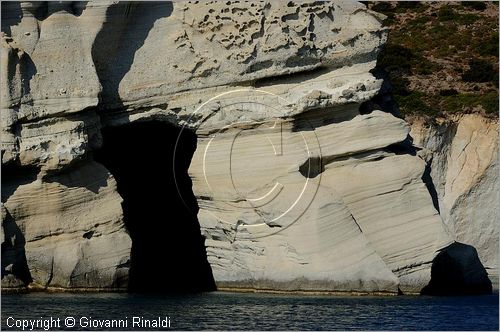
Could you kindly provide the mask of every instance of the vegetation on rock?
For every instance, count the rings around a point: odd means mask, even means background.
[[[498,23],[498,2],[490,2],[468,1],[452,3],[448,2],[366,2],[368,8],[386,15],[384,23],[390,30],[387,43],[378,60],[378,66],[387,72],[393,87],[393,95],[403,115],[416,114],[434,116],[458,112],[479,112],[492,116],[498,116],[498,56],[499,46]]]

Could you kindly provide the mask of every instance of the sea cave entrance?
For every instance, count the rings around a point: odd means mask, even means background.
[[[94,153],[95,160],[103,164],[113,175],[117,181],[118,191],[123,199],[124,221],[132,240],[131,262],[129,280],[129,290],[133,292],[196,292],[214,290],[215,285],[211,269],[206,257],[206,252],[197,217],[198,206],[192,190],[192,183],[187,171],[196,148],[197,138],[195,133],[164,122],[148,121],[127,124],[103,129],[103,147]],[[174,150],[177,142],[177,148],[174,159]]]

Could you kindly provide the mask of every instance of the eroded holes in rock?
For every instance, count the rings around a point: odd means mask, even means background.
[[[304,177],[309,178],[314,178],[316,177],[324,171],[324,165],[321,157],[311,157],[306,160],[303,164],[299,166],[299,171]]]
[[[103,129],[103,147],[94,154],[95,159],[106,167],[114,176],[117,182],[119,192],[123,199],[124,221],[132,240],[132,246],[129,290],[134,291],[197,292],[215,289],[215,283],[206,256],[204,241],[197,218],[198,206],[192,190],[192,183],[187,171],[196,147],[197,138],[194,133],[165,123],[152,121],[129,124],[122,126]],[[179,136],[178,147],[174,157],[174,149]]]

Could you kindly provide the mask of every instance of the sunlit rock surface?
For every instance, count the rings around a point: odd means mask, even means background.
[[[444,222],[457,241],[474,246],[477,250],[480,258],[492,278],[498,278],[498,242],[500,209],[498,203],[500,199],[500,189],[498,175],[498,120],[486,118],[477,114],[466,114],[439,120],[433,123],[421,118],[411,119],[411,135],[414,140],[414,145],[420,149],[419,154],[428,162],[431,176],[435,189],[440,212]]]
[[[19,276],[26,281],[32,279],[32,287],[89,288],[118,288],[126,286],[131,245],[130,239],[124,227],[122,218],[121,199],[116,190],[116,183],[105,167],[91,161],[74,167],[71,172],[47,176],[43,179],[39,178],[25,184],[10,178],[13,174],[6,172],[2,174],[2,196],[10,194],[3,205],[7,215],[3,221],[4,241],[1,248],[9,248],[2,252],[2,267],[12,264],[15,268],[24,272]],[[6,253],[13,250],[15,253],[14,257]]]
[[[352,2],[166,2],[97,2],[2,3],[2,164],[9,171],[2,175],[3,252],[8,253],[9,261],[2,260],[3,285],[16,287],[25,283],[40,287],[117,289],[127,287],[132,244],[125,223],[116,181],[107,169],[93,160],[93,153],[103,145],[101,129],[137,121],[164,121],[197,133],[198,141],[189,169],[199,209],[193,209],[205,240],[206,254],[217,287],[282,291],[419,292],[430,282],[432,262],[440,250],[453,243],[455,233],[449,231],[435,207],[428,187],[422,180],[427,164],[408,149],[409,126],[372,100],[380,91],[383,82],[371,72],[387,36],[379,15],[366,9],[363,4]],[[474,238],[476,247],[486,243],[464,229],[462,233]],[[149,161],[138,149],[130,152],[130,156]],[[175,211],[166,211],[160,218],[175,218]],[[175,233],[164,237],[175,242]],[[471,264],[478,270],[477,256]]]

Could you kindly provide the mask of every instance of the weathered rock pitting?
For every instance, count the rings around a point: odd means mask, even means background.
[[[431,268],[436,255],[455,241],[435,208],[427,186],[421,181],[427,166],[422,159],[394,146],[406,143],[410,126],[372,101],[381,89],[382,81],[371,73],[387,36],[379,15],[354,2],[227,2],[136,3],[118,2],[7,4],[2,8],[2,165],[13,170],[2,178],[3,253],[8,253],[8,265],[2,260],[2,281],[5,286],[30,285],[43,288],[121,289],[127,287],[134,233],[142,225],[139,217],[135,229],[124,224],[131,201],[121,204],[119,177],[94,160],[93,154],[106,151],[101,129],[136,122],[167,122],[197,134],[197,145],[188,170],[199,209],[194,209],[215,283],[218,288],[302,291],[389,293],[419,292],[431,281]],[[130,156],[148,164],[160,150],[143,155],[140,148],[130,151]],[[183,222],[173,207],[153,219]],[[162,271],[143,265],[148,270],[175,274],[175,260],[164,259]],[[173,249],[182,237],[166,233]],[[481,270],[476,256],[464,265]],[[174,152],[189,148],[177,140]],[[153,235],[154,241],[162,241],[161,233]],[[157,253],[165,258],[174,253]],[[161,276],[154,275],[155,282],[161,282]]]

